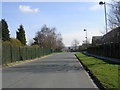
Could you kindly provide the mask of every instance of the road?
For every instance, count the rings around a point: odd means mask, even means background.
[[[85,72],[85,70],[84,70],[75,56],[74,53],[62,53],[58,54],[54,54],[50,56],[43,58],[30,62],[22,64],[16,65],[17,66],[8,67],[3,69],[3,88],[95,88],[93,83]]]

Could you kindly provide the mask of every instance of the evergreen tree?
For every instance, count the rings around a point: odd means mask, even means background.
[[[10,39],[9,29],[8,28],[7,22],[5,21],[5,19],[3,19],[0,22],[0,34],[2,35],[2,39],[3,41],[9,41]],[[2,32],[1,32],[2,31]],[[1,34],[2,33],[2,34]],[[0,36],[1,37],[1,36]]]
[[[26,41],[25,32],[23,25],[20,25],[17,32],[16,33],[17,37],[16,38],[24,45],[26,45]]]
[[[38,37],[36,37],[32,39],[35,41],[31,44],[34,45],[39,45],[38,41]]]

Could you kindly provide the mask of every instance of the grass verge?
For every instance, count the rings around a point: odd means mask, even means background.
[[[118,80],[119,82],[118,78],[119,76],[118,73],[119,75],[118,69],[119,71],[119,67],[120,65],[115,64],[111,64],[102,60],[89,56],[85,55],[81,53],[76,53],[76,55],[87,68],[95,75],[100,82],[100,84],[101,82],[103,86],[107,88],[120,88],[118,87],[119,85]]]

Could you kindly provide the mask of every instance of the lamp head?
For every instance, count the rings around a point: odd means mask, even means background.
[[[101,1],[100,0],[99,5],[102,5],[106,3]]]

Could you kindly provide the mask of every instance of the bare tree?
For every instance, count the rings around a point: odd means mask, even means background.
[[[105,35],[106,31],[105,33],[105,30],[99,30],[99,32],[103,35]]]
[[[58,33],[57,36],[56,41],[56,45],[57,49],[61,49],[64,48],[64,45],[62,41],[62,37],[60,33]]]
[[[72,42],[72,45],[75,49],[76,51],[79,44],[79,41],[76,39],[75,38]]]
[[[63,46],[61,34],[56,34],[56,28],[51,28],[51,29],[45,25],[44,25],[41,30],[42,31],[38,31],[35,38],[34,39],[35,42],[34,43],[39,45],[40,47],[44,47],[54,49],[61,49],[59,48]]]
[[[34,40],[32,39],[30,39],[28,45],[29,46],[31,46],[34,42]]]
[[[111,8],[109,16],[109,25],[111,29],[113,29],[117,27],[120,27],[120,1],[117,1],[113,0],[113,4],[111,4]]]

